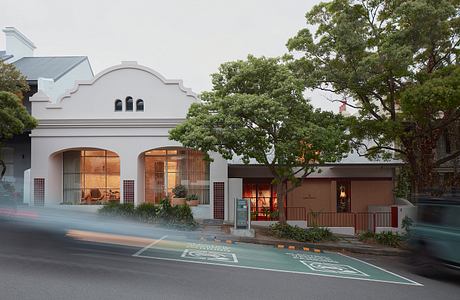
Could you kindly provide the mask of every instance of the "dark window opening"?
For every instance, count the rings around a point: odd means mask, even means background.
[[[115,101],[115,111],[122,111],[122,101],[118,99]]]
[[[126,111],[133,111],[133,98],[128,96],[126,99]]]
[[[144,111],[144,101],[142,99],[138,99],[136,102],[136,111]]]

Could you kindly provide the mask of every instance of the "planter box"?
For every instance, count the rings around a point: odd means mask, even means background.
[[[186,199],[184,198],[171,198],[170,203],[171,201],[171,206],[183,205],[186,204]]]
[[[190,206],[197,206],[199,204],[199,200],[187,200],[187,204]]]

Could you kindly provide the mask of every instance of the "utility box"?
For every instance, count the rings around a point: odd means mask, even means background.
[[[255,232],[250,227],[250,200],[235,198],[235,219],[234,228],[231,228],[231,232],[233,235],[249,237],[255,237]]]

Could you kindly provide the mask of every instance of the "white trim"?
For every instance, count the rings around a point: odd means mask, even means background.
[[[424,286],[424,285],[407,278],[382,268],[369,263],[359,259],[337,252],[337,254],[357,261],[368,265],[383,271],[391,274],[397,277],[401,278],[410,282],[418,286]]]
[[[142,253],[156,244],[159,243],[159,242],[167,237],[167,235],[164,236],[160,238],[161,239],[156,240],[150,244],[141,249],[131,256],[136,256],[134,257],[140,256],[141,252]]]

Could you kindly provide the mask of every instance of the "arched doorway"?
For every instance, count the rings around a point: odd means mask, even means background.
[[[172,189],[178,185],[184,185],[187,189],[189,195],[196,194],[200,204],[209,204],[209,161],[205,161],[205,156],[202,152],[184,148],[166,148],[156,149],[144,152],[145,186],[145,202],[156,203],[167,196],[172,196]]]
[[[62,153],[63,167],[63,204],[102,204],[110,202],[120,202],[120,159],[116,153],[108,150],[81,148],[83,149],[79,149],[69,150]]]

